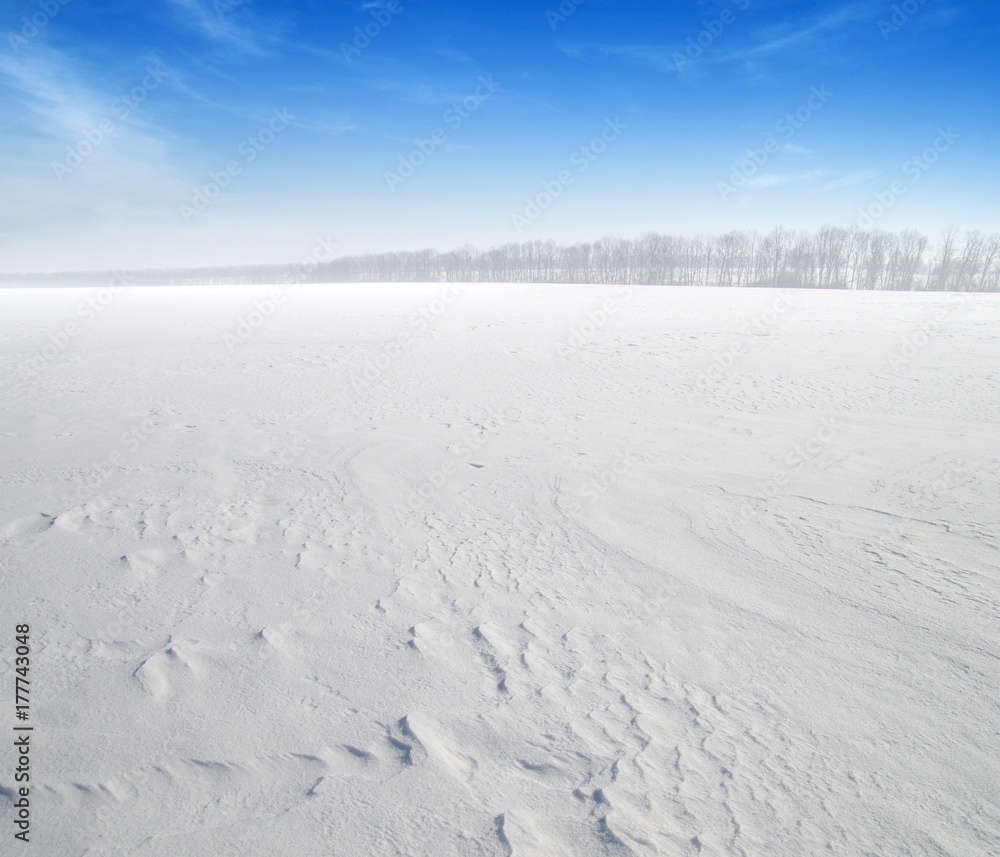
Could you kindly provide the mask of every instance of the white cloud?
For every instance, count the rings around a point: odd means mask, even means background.
[[[120,93],[106,94],[82,81],[72,62],[64,54],[37,44],[31,56],[18,60],[0,54],[0,79],[7,83],[3,107],[19,116],[18,124],[9,123],[0,135],[0,171],[5,191],[0,197],[0,215],[16,217],[80,217],[85,211],[98,216],[119,213],[127,217],[130,206],[144,207],[183,192],[185,186],[170,161],[166,135],[154,122],[155,89],[150,89],[144,103],[135,105],[123,118],[124,104],[117,99]],[[148,74],[145,68],[137,69],[137,86]]]
[[[224,42],[244,53],[261,55],[265,53],[255,32],[237,24],[230,18],[225,16],[203,0],[168,0],[182,22],[212,39]]]
[[[590,55],[595,55],[614,58],[637,65],[654,68],[659,71],[670,72],[678,72],[684,70],[678,67],[678,56],[684,59],[682,65],[686,67],[689,63],[683,52],[683,47],[680,51],[675,47],[664,45],[585,43],[573,45],[562,43],[557,48],[566,56],[573,59],[584,59]]]
[[[796,173],[776,174],[765,173],[750,179],[746,182],[746,187],[752,189],[764,189],[813,179],[826,175],[828,171],[820,169],[815,169]]]
[[[688,56],[683,39],[673,44],[612,44],[590,43],[572,45],[560,44],[559,49],[564,55],[576,59],[582,59],[591,54],[614,58],[668,72],[683,72],[691,65],[702,63],[740,63],[745,71],[756,79],[767,79],[767,75],[758,68],[754,61],[794,48],[811,47],[824,39],[857,23],[871,19],[876,9],[869,3],[849,3],[794,30],[787,25],[758,30],[756,43],[733,49],[727,49],[731,43],[728,30],[718,36],[718,44],[712,43],[697,57]]]
[[[826,192],[858,184],[876,177],[881,174],[880,171],[865,171],[848,174],[840,177],[819,188],[815,188],[813,192]]]
[[[869,3],[850,3],[828,13],[822,17],[793,30],[787,24],[758,31],[761,38],[757,43],[713,58],[719,61],[739,61],[781,52],[794,47],[803,47],[813,45],[835,31],[841,30],[850,25],[871,19],[877,8]]]

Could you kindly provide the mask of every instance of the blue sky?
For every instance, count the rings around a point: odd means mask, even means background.
[[[918,228],[936,238],[941,228],[1000,230],[1000,15],[996,2],[851,2],[843,4],[750,0],[675,3],[540,0],[487,4],[394,0],[267,2],[263,0],[7,0],[0,18],[0,271],[290,262],[305,257],[320,238],[335,241],[341,254],[555,238],[562,243],[658,231],[686,234],[854,223],[884,229]]]

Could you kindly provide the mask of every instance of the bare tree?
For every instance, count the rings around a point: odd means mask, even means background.
[[[978,280],[981,271],[986,250],[986,238],[978,231],[972,231],[966,233],[963,249],[956,266],[954,273],[954,286],[955,290],[969,291]]]
[[[900,233],[825,226],[814,234],[777,227],[762,238],[758,233],[734,230],[719,236],[678,236],[649,232],[634,240],[604,236],[595,242],[564,246],[551,241],[512,242],[483,251],[467,245],[442,253],[431,250],[377,253],[337,258],[321,264],[307,274],[291,273],[287,266],[246,269],[217,268],[134,272],[150,283],[380,282],[387,281],[558,282],[685,285],[716,285],[726,287],[769,286],[909,290],[917,288],[1000,291],[1000,234],[966,233],[961,243],[954,228],[943,231],[941,243],[929,259],[927,237],[911,229]]]
[[[942,230],[942,244],[938,259],[933,271],[935,288],[943,291],[948,290],[952,277],[957,228],[952,225]]]
[[[722,235],[718,240],[716,285],[729,287],[734,285],[734,279],[737,275],[738,256],[741,250],[742,242],[741,233],[735,230]]]
[[[1000,233],[993,233],[984,241],[983,262],[980,278],[978,284],[978,291],[997,291],[1000,284]]]
[[[817,252],[815,239],[805,231],[796,236],[787,256],[787,271],[784,284],[798,287],[811,288],[816,286],[817,268]]]
[[[923,259],[929,242],[925,236],[914,230],[904,230],[899,237],[899,266],[897,283],[896,287],[902,290],[911,290],[915,288],[916,275],[923,263]]]

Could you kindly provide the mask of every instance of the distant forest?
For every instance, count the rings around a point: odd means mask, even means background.
[[[510,243],[483,251],[467,246],[444,253],[432,250],[392,252],[343,257],[321,262],[312,257],[290,265],[115,271],[116,280],[137,285],[230,285],[308,283],[423,282],[555,283],[745,287],[824,288],[866,290],[1000,291],[1000,235],[971,231],[960,236],[956,228],[946,229],[935,244],[919,232],[907,229],[899,233],[856,228],[824,227],[814,234],[777,227],[766,235],[745,231],[731,231],[718,236],[683,237],[651,233],[636,239],[602,238],[594,242],[563,246],[551,241]],[[111,271],[55,274],[0,275],[0,284],[32,286],[106,286]]]

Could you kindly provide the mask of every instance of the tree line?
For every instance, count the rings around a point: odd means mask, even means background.
[[[515,242],[481,251],[469,245],[443,253],[432,250],[374,253],[280,266],[168,269],[120,272],[125,281],[139,285],[162,285],[375,282],[417,282],[556,283],[858,289],[871,290],[1000,291],[1000,233],[967,232],[960,236],[956,228],[945,229],[934,246],[925,235],[913,230],[894,232],[825,226],[814,233],[777,227],[764,235],[753,231],[733,230],[721,235],[688,237],[649,233],[637,239],[605,237],[593,242],[564,246],[552,241]],[[11,285],[101,285],[108,274],[94,272],[38,275],[1,275],[0,283]]]
[[[737,229],[718,236],[686,237],[649,233],[637,239],[602,238],[594,242],[564,246],[551,241],[511,243],[483,251],[467,246],[445,253],[426,251],[369,254],[338,259],[317,268],[315,281],[382,282],[442,280],[460,282],[508,282],[681,285],[889,290],[1000,291],[1000,235],[969,232],[960,238],[956,229],[945,230],[938,245],[932,248],[927,237],[911,229],[898,233],[826,226],[815,233],[793,231],[779,226],[765,235]]]

